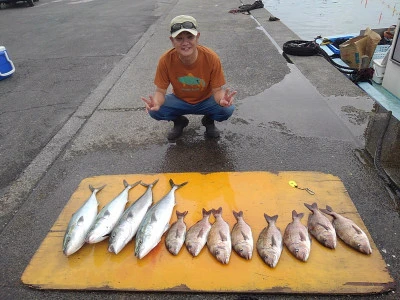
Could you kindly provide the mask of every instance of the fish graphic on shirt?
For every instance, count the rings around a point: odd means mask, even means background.
[[[204,89],[206,85],[204,80],[200,78],[193,76],[194,75],[190,73],[187,75],[182,77],[178,77],[178,81],[183,84],[184,88],[187,85],[191,86],[195,86],[201,89],[202,90]]]

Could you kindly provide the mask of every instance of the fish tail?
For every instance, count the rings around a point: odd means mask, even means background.
[[[237,212],[233,210],[233,214],[236,219],[237,220],[243,217],[243,211],[241,211]]]
[[[222,213],[222,207],[219,207],[217,210],[213,209],[212,210],[212,214],[215,216],[213,217],[220,216]]]
[[[126,189],[127,188],[129,187],[129,189],[133,188],[142,182],[141,181],[141,180],[138,181],[132,184],[129,184],[124,178],[123,183]]]
[[[102,190],[106,185],[105,183],[104,185],[98,188],[96,188],[91,185],[89,185],[89,187],[91,191],[96,193]]]
[[[148,184],[141,182],[140,184],[143,186],[147,187],[151,186],[155,186],[156,184],[159,180],[160,179],[156,179],[153,183]]]
[[[207,211],[207,210],[203,208],[202,211],[203,217],[207,217],[211,215],[212,211],[212,210]]]
[[[264,217],[268,223],[268,224],[275,223],[276,223],[278,216],[279,215],[270,216],[265,213],[264,212]]]
[[[303,219],[301,218],[305,215],[302,213],[297,213],[296,210],[293,210],[292,212],[292,216],[293,220],[296,219],[300,219],[298,220]]]
[[[334,215],[334,211],[333,210],[330,206],[326,205],[326,209],[322,209],[322,208],[319,210],[326,214],[333,216]]]
[[[176,189],[178,189],[186,185],[188,182],[186,182],[179,184],[175,184],[171,178],[169,181],[169,182],[171,186],[172,187],[176,187]]]
[[[183,218],[187,215],[188,211],[186,211],[182,212],[176,211],[177,218],[180,219],[178,218]]]
[[[313,212],[315,209],[314,204],[317,204],[315,203],[311,205],[306,203],[305,203],[304,204],[309,210]]]

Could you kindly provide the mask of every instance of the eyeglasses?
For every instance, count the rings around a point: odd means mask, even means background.
[[[176,23],[171,26],[171,30],[170,32],[171,34],[181,29],[181,28],[188,29],[196,29],[196,27],[193,23],[189,21],[186,21],[182,23]]]

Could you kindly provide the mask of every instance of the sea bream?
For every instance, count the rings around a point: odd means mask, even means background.
[[[72,216],[67,227],[64,237],[63,242],[63,253],[67,256],[71,255],[79,250],[84,244],[86,235],[89,230],[95,219],[97,214],[98,202],[96,196],[97,193],[103,189],[105,185],[98,188],[94,188],[90,184],[89,187],[92,193],[88,199],[84,203]]]
[[[330,206],[326,206],[326,209],[319,209],[324,213],[329,215],[333,217],[332,223],[334,227],[339,238],[343,240],[346,244],[359,251],[363,253],[368,255],[372,253],[372,251],[369,240],[367,236],[362,229],[358,226],[351,220],[333,211],[333,210]]]
[[[233,214],[237,221],[233,227],[231,232],[231,236],[232,246],[236,253],[243,258],[248,259],[248,260],[252,258],[254,244],[253,240],[252,231],[250,227],[244,220],[242,211],[237,212],[233,210]]]
[[[171,254],[176,255],[178,254],[182,247],[184,243],[186,234],[186,225],[184,221],[184,217],[187,215],[188,211],[181,212],[177,211],[176,210],[177,220],[177,221],[172,224],[166,236],[165,243],[168,250]]]
[[[162,235],[168,230],[171,217],[172,217],[173,209],[175,205],[175,191],[187,184],[187,182],[177,185],[170,179],[171,190],[159,201],[151,207],[150,207],[140,225],[136,235],[135,256],[140,259],[147,255],[154,247],[156,247],[161,240]]]
[[[335,249],[337,243],[336,232],[332,224],[328,218],[318,209],[317,203],[313,203],[312,205],[305,203],[303,204],[312,212],[309,216],[307,225],[309,232],[323,245],[328,248]]]
[[[92,225],[86,237],[86,242],[91,243],[97,243],[106,239],[118,221],[122,214],[128,201],[128,193],[130,189],[138,185],[140,181],[130,185],[124,179],[123,182],[125,187],[123,191],[117,196],[102,208],[102,209],[96,217],[95,221]]]
[[[265,263],[272,268],[275,268],[280,258],[281,254],[283,250],[283,242],[282,235],[280,229],[276,225],[278,215],[270,216],[264,213],[264,219],[268,222],[268,226],[263,229],[260,234],[258,238],[256,246],[258,253]]]
[[[208,235],[211,228],[211,223],[209,222],[209,218],[211,214],[212,210],[207,211],[203,207],[202,212],[203,218],[189,228],[186,235],[185,241],[185,245],[190,254],[194,257],[198,256],[201,251],[206,244]]]
[[[298,259],[305,262],[308,258],[310,253],[311,245],[311,240],[307,228],[301,222],[301,220],[304,215],[302,212],[298,214],[294,209],[292,212],[292,217],[293,221],[287,225],[283,237],[284,243],[291,253]]]
[[[147,187],[146,191],[134,202],[127,208],[112,231],[109,240],[109,244],[108,251],[117,254],[132,240],[136,233],[140,224],[149,208],[153,203],[153,194],[152,190],[158,181],[158,179],[150,184],[141,183],[141,185]]]
[[[211,210],[215,218],[215,222],[212,224],[207,240],[207,246],[210,252],[217,260],[223,264],[228,264],[230,259],[232,247],[231,239],[230,230],[228,223],[222,218],[222,206],[217,210]]]

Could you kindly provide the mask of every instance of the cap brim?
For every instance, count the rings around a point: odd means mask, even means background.
[[[196,36],[197,36],[198,32],[196,29],[188,29],[182,28],[177,31],[172,33],[171,36],[172,37],[174,38],[180,34],[180,33],[185,31],[190,33]]]

